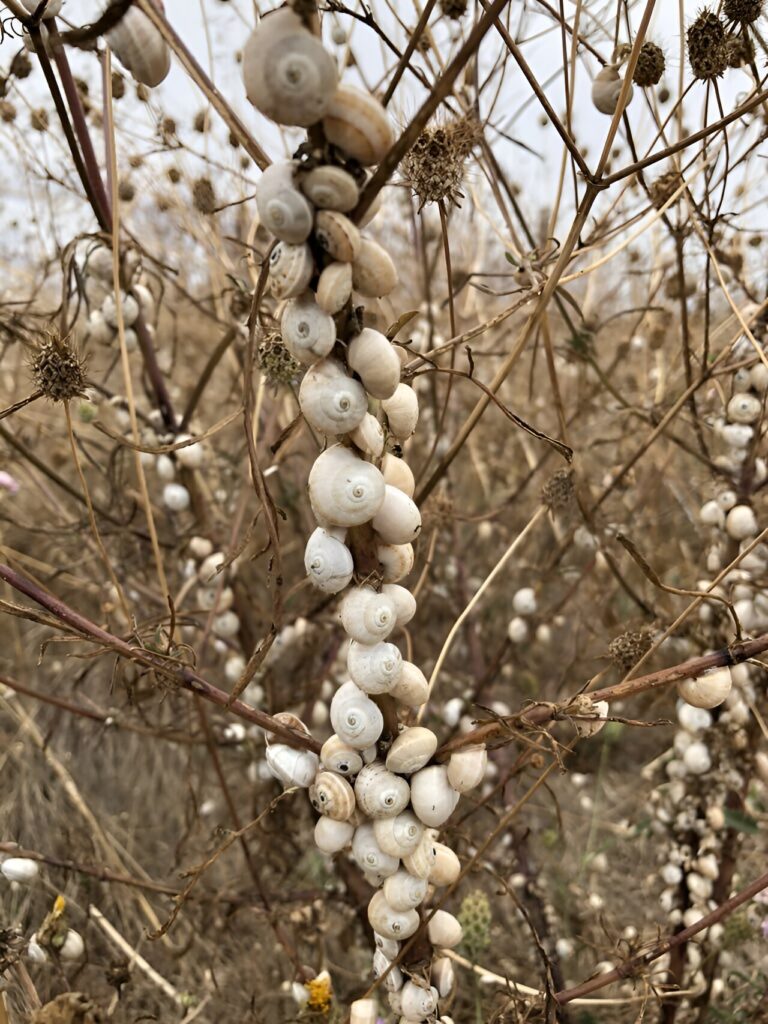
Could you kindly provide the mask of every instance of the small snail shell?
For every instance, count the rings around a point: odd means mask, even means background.
[[[327,854],[332,854],[343,850],[351,843],[356,827],[349,821],[338,821],[326,816],[321,816],[316,823],[314,831],[314,838],[316,846],[323,852]]]
[[[403,491],[408,497],[413,498],[415,487],[415,482],[412,471],[405,460],[389,453],[384,456],[381,469],[386,483]]]
[[[333,165],[324,165],[315,168],[303,175],[300,181],[300,188],[317,209],[335,210],[344,213],[351,211],[358,204],[359,190],[354,178],[341,168]]]
[[[372,520],[372,526],[384,543],[399,545],[414,542],[421,529],[421,516],[417,506],[402,490],[385,484],[385,495],[382,503]]]
[[[384,334],[371,328],[364,328],[349,344],[347,352],[347,362],[351,370],[358,374],[369,394],[376,399],[387,399],[393,395],[400,381],[401,364],[395,348]]]
[[[29,858],[17,857],[11,857],[0,863],[0,872],[8,881],[26,884],[30,883],[37,877],[39,870],[37,862]]]
[[[751,386],[760,393],[764,393],[768,388],[768,369],[762,362],[758,362],[750,371],[750,382]]]
[[[278,298],[286,298],[298,296],[305,292],[311,279],[314,269],[311,251],[307,243],[295,245],[285,242],[278,242],[270,255],[269,264],[269,276],[272,293]]]
[[[678,684],[678,691],[681,698],[694,707],[710,709],[718,706],[723,703],[731,690],[732,680],[730,667],[724,666],[705,673],[695,678],[682,680]]]
[[[334,594],[344,589],[351,581],[354,569],[353,555],[335,532],[318,527],[310,536],[305,549],[304,562],[307,574],[314,585],[323,592]]]
[[[350,637],[362,644],[374,644],[386,638],[395,626],[396,618],[394,603],[386,594],[376,592],[371,586],[364,585],[350,590],[345,594],[340,607],[340,616],[343,627]]]
[[[435,864],[436,856],[434,849],[434,843],[431,837],[425,833],[417,847],[410,853],[402,857],[402,864],[408,872],[420,879],[427,879]]]
[[[402,656],[398,648],[393,643],[381,642],[371,645],[351,641],[347,657],[347,666],[351,679],[360,689],[369,694],[379,694],[388,692],[397,683],[402,671]]]
[[[424,833],[424,827],[411,811],[405,811],[393,817],[378,819],[373,822],[374,831],[377,841],[382,849],[393,856],[401,857],[406,856],[413,852],[421,843]]]
[[[329,314],[334,315],[340,311],[350,299],[352,294],[352,269],[349,263],[336,262],[328,265],[321,273],[318,280],[316,296],[319,307]]]
[[[363,760],[358,750],[343,741],[339,736],[334,734],[325,741],[320,752],[320,759],[324,767],[346,777],[354,776],[363,768]]]
[[[386,938],[401,940],[406,939],[415,933],[419,926],[420,922],[419,914],[414,910],[399,912],[389,906],[381,891],[374,893],[368,907],[368,920],[374,930]]]
[[[386,767],[393,772],[403,774],[410,774],[419,770],[427,764],[434,754],[437,748],[437,736],[429,729],[419,726],[403,729],[390,748],[386,760]]]
[[[372,999],[361,999],[353,1002],[350,1008],[350,1013],[349,1024],[376,1024],[378,1017],[378,1013],[376,1001]]]
[[[398,967],[394,965],[385,978],[383,984],[384,988],[389,992],[396,992],[401,989],[404,981],[402,973]],[[392,961],[386,957],[382,951],[377,949],[374,953],[373,962],[373,974],[377,979],[388,970]],[[395,908],[396,909],[413,909],[410,907]],[[389,879],[384,883],[385,887]]]
[[[381,210],[383,203],[383,190],[379,190],[373,200],[358,221],[358,225],[361,230],[367,226],[377,215]]]
[[[410,979],[404,984],[402,992],[402,1017],[409,1022],[420,1022],[432,1016],[437,1006],[437,990],[433,988],[426,988]]]
[[[417,603],[415,597],[404,587],[397,584],[387,583],[382,586],[382,591],[394,601],[398,627],[402,627],[412,620],[417,610]]]
[[[452,754],[448,762],[447,773],[448,781],[452,787],[460,793],[465,793],[479,785],[483,778],[487,767],[487,751],[484,745],[477,745],[464,748]]]
[[[362,769],[355,782],[355,793],[359,807],[367,816],[375,820],[382,818],[394,817],[401,813],[408,805],[410,794],[408,783],[403,779],[388,771],[382,762],[373,762]]]
[[[334,260],[349,263],[353,261],[359,253],[361,242],[358,228],[343,214],[337,211],[327,210],[320,210],[316,215],[314,232],[315,238],[322,249]]]
[[[727,405],[726,414],[731,422],[739,424],[751,424],[756,422],[760,417],[762,410],[762,403],[759,398],[749,393],[741,393],[733,396]]]
[[[376,704],[369,698],[352,682],[346,682],[338,689],[331,701],[330,712],[331,723],[336,733],[342,741],[359,750],[363,750],[377,741],[383,729],[383,716]]]
[[[306,420],[313,428],[326,435],[345,434],[352,430],[361,422],[367,411],[367,396],[361,384],[346,373],[342,364],[331,357],[317,362],[307,370],[299,389],[299,405]]]
[[[380,951],[390,960],[395,959],[398,955],[400,947],[399,942],[391,938],[381,935],[374,930],[374,942],[376,949]]]
[[[329,109],[338,81],[336,65],[332,57],[323,47],[320,41],[309,32],[291,8],[285,7],[264,17],[248,39],[243,54],[243,75],[248,99],[263,114],[279,124],[309,127],[321,119]]]
[[[316,460],[310,472],[308,483],[310,501],[314,512],[320,523],[346,527],[365,524],[375,515],[384,498],[385,485],[380,472],[374,465],[359,458],[347,448],[336,444],[323,452]],[[384,637],[377,636],[367,642],[373,642]]]
[[[400,441],[407,440],[415,430],[418,420],[419,410],[417,397],[413,388],[401,383],[391,398],[382,401],[382,408],[387,417],[389,429],[395,438]]]
[[[449,818],[458,803],[459,795],[450,785],[447,775],[447,768],[443,765],[432,765],[422,769],[411,777],[411,797],[413,809],[419,819],[428,827],[439,827]]]
[[[619,75],[618,69],[612,65],[608,65],[599,71],[592,84],[591,96],[593,104],[599,112],[612,116],[616,110],[618,101],[623,85],[623,80]],[[630,85],[626,100],[626,106],[630,104],[633,94],[633,89]]]
[[[264,227],[279,239],[290,243],[297,244],[305,242],[311,233],[313,224],[313,209],[307,199],[298,189],[294,183],[294,173],[297,165],[295,161],[284,161],[272,164],[265,169],[256,186],[255,197],[259,216]]]
[[[309,797],[313,807],[321,814],[338,821],[348,821],[352,816],[355,810],[355,800],[352,788],[344,778],[332,772],[320,771],[316,777],[314,783],[309,790]]]
[[[354,290],[366,297],[380,298],[392,293],[398,282],[398,274],[394,262],[385,249],[372,239],[362,238],[359,251],[352,263],[352,281]]]
[[[349,85],[340,85],[330,102],[323,121],[323,127],[327,140],[344,151],[346,155],[365,165],[378,164],[393,144],[393,134],[391,124],[384,108],[371,94]]]
[[[422,671],[413,663],[404,660],[401,673],[397,683],[389,692],[392,697],[411,708],[417,708],[425,703],[429,695],[429,685]]]
[[[463,930],[458,920],[448,912],[441,910],[437,910],[429,922],[428,927],[428,936],[433,945],[443,948],[451,948],[459,944],[463,935]]]
[[[384,884],[383,891],[385,898],[393,909],[401,911],[415,908],[421,904],[426,895],[429,883],[426,879],[420,879],[401,869],[387,879]]]
[[[304,722],[297,716],[291,712],[285,711],[274,714],[275,721],[280,723],[308,736],[310,735],[310,731]],[[266,733],[266,745],[269,746],[274,743],[279,742],[271,734]]]
[[[451,959],[446,956],[441,956],[433,961],[431,970],[430,979],[437,989],[439,998],[446,999],[451,995],[456,981],[454,968]]]
[[[311,751],[295,749],[287,744],[272,742],[266,749],[266,761],[272,775],[287,787],[297,786],[304,788],[309,787],[317,773],[319,766],[319,757]]]
[[[373,826],[368,822],[356,828],[352,844],[352,855],[362,871],[375,872],[386,877],[393,875],[399,868],[399,859],[382,851],[374,835]]]
[[[170,52],[166,43],[147,15],[136,7],[131,7],[125,13],[117,25],[106,33],[105,37],[114,53],[136,81],[150,87],[158,86],[166,77],[170,69]],[[49,10],[54,5],[49,3]]]
[[[386,583],[397,582],[405,577],[411,572],[414,562],[414,551],[411,544],[394,545],[378,544],[376,551],[377,557],[382,567],[382,573],[383,579]]]
[[[42,16],[43,21],[49,19],[58,15],[62,8],[63,0],[49,0]],[[34,14],[40,3],[40,0],[22,0],[23,5],[30,14]]]
[[[67,961],[73,961],[81,958],[85,950],[85,945],[82,936],[76,931],[70,928],[66,933],[63,944],[59,947],[58,954],[61,959]]]
[[[359,425],[350,433],[350,438],[356,446],[365,454],[374,459],[381,457],[385,443],[385,436],[383,428],[377,418],[370,413],[366,413]]]
[[[726,532],[734,539],[743,540],[755,535],[758,530],[757,522],[753,511],[749,505],[734,505],[728,512],[726,518]]]
[[[724,527],[725,519],[725,514],[718,502],[713,499],[704,503],[699,512],[699,517],[702,523],[720,528]]]
[[[441,843],[434,842],[435,862],[428,877],[428,881],[432,885],[440,887],[450,885],[457,880],[461,872],[461,865],[459,859],[453,850]]]

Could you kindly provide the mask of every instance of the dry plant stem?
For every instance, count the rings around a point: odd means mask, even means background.
[[[382,100],[382,104],[385,108],[389,103],[410,61],[412,55],[416,49],[422,37],[435,4],[437,0],[427,0],[416,26],[410,36],[406,47],[390,80]]]
[[[127,954],[129,968],[134,964],[172,1001],[178,1005],[182,1005],[182,998],[174,987],[156,971],[118,931],[94,905],[89,905],[88,914],[96,923],[110,940],[122,953]]]

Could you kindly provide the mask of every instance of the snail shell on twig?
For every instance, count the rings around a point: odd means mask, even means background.
[[[344,367],[335,359],[328,357],[317,362],[308,369],[301,383],[299,393],[299,403],[302,413],[309,424],[315,429],[327,436],[346,434],[360,424],[367,411],[367,396],[361,384],[346,373]]]
[[[405,460],[387,452],[383,459],[381,469],[386,483],[403,491],[408,497],[413,498],[415,487],[415,480],[412,472]]]
[[[375,762],[364,767],[356,778],[354,790],[359,807],[369,818],[376,819],[397,816],[408,804],[410,793],[408,782],[388,770],[382,762]]]
[[[360,525],[369,521],[383,502],[385,486],[380,471],[372,464],[361,459],[348,449],[336,444],[318,456],[310,472],[308,482],[310,502],[316,517],[322,525],[328,524],[345,527]]]
[[[333,728],[342,741],[359,750],[364,750],[376,742],[383,729],[383,716],[378,706],[352,682],[347,682],[339,688],[332,699],[330,709],[330,717]]]
[[[616,110],[619,98],[623,85],[623,79],[619,76],[618,68],[614,65],[608,65],[600,70],[593,81],[591,94],[593,104],[599,112],[612,116]],[[630,104],[633,94],[633,87],[630,85],[626,101],[626,106]]]
[[[420,532],[422,523],[418,507],[402,490],[386,484],[384,500],[372,520],[372,526],[384,543],[399,545],[413,542]]]
[[[342,600],[339,612],[343,627],[350,637],[362,644],[375,644],[385,639],[396,625],[396,615],[394,603],[386,594],[377,592],[370,586],[364,585],[349,590]]]
[[[256,186],[255,197],[259,216],[263,225],[278,239],[294,244],[305,242],[311,233],[313,225],[313,210],[311,205],[294,183],[294,175],[297,165],[295,161],[283,161],[271,164],[263,172]]]
[[[361,870],[382,874],[386,877],[395,873],[399,866],[399,859],[384,852],[380,847],[374,835],[373,826],[369,823],[365,823],[356,829],[352,843],[352,853],[354,858]]]
[[[319,276],[316,295],[318,306],[327,313],[333,315],[341,311],[352,295],[352,268],[350,263],[335,262],[328,265]]]
[[[349,344],[347,352],[347,362],[351,370],[358,374],[369,394],[374,398],[383,399],[391,398],[400,382],[401,365],[397,352],[387,337],[382,333],[371,328],[364,328]]]
[[[397,912],[387,902],[382,892],[378,891],[373,896],[368,907],[368,919],[373,929],[385,938],[403,940],[408,938],[415,933],[419,926],[420,920],[418,913],[414,910]]]
[[[413,388],[401,382],[391,397],[382,402],[382,408],[386,415],[390,431],[399,441],[403,441],[412,435],[417,425],[419,412],[418,399]]]
[[[338,852],[346,848],[351,843],[355,830],[354,824],[349,821],[338,821],[326,816],[321,816],[316,823],[314,831],[315,844],[323,853],[332,854]]]
[[[360,250],[361,242],[359,231],[355,225],[343,214],[337,211],[329,210],[320,210],[316,215],[314,232],[315,238],[319,245],[334,260],[348,263],[355,259]]]
[[[319,758],[311,751],[296,749],[286,744],[274,742],[267,746],[265,755],[267,764],[273,776],[283,783],[285,787],[296,786],[306,788],[311,784],[317,773],[319,765]]]
[[[342,531],[325,530],[319,526],[309,538],[305,551],[305,568],[310,579],[316,587],[326,593],[336,594],[347,587],[353,577],[354,565],[352,554],[340,538],[334,534]]]
[[[402,656],[399,650],[394,644],[386,642],[367,644],[351,641],[347,658],[347,667],[353,682],[365,692],[371,694],[387,693],[397,682],[402,671]]]
[[[449,760],[447,771],[448,780],[451,786],[460,793],[465,793],[479,785],[483,778],[487,767],[487,751],[484,745],[475,745],[459,750],[452,754]]]
[[[407,576],[412,570],[414,563],[414,550],[411,544],[392,545],[388,544],[378,544],[376,551],[377,557],[382,567],[383,580],[387,583],[395,583]]]
[[[344,213],[350,212],[358,203],[359,191],[356,181],[348,172],[334,165],[324,165],[313,168],[300,178],[300,188],[317,209],[335,210]]]
[[[316,777],[314,783],[309,790],[310,803],[319,813],[339,821],[348,821],[352,816],[355,810],[355,797],[351,786],[344,778],[332,772],[320,771]]]
[[[272,250],[269,260],[269,277],[272,293],[278,298],[287,298],[299,296],[307,289],[314,270],[314,265],[310,248],[307,244],[293,244],[280,241]]]
[[[354,289],[365,297],[380,298],[389,294],[397,286],[398,276],[394,262],[385,249],[372,239],[362,238],[359,250],[352,264],[352,281]]]
[[[421,904],[426,895],[429,884],[428,879],[420,879],[401,869],[388,878],[384,884],[383,891],[386,900],[393,909],[400,911],[414,909]]]
[[[386,760],[386,767],[393,772],[403,774],[410,774],[417,771],[425,766],[433,756],[437,748],[437,736],[429,729],[419,726],[403,729],[390,748]]]
[[[323,766],[346,777],[355,776],[363,767],[363,759],[359,751],[345,742],[338,736],[334,734],[326,740],[321,749],[320,758]]]
[[[459,795],[448,782],[447,769],[444,765],[430,765],[411,776],[411,797],[413,809],[419,819],[429,827],[439,827],[449,818],[458,803]]]
[[[136,81],[150,87],[155,87],[165,79],[170,69],[170,51],[163,38],[144,12],[135,6],[129,8],[118,23],[106,33],[105,37],[114,53]],[[55,5],[55,0],[48,9]]]
[[[436,947],[451,948],[459,944],[463,935],[463,930],[458,920],[448,912],[441,910],[436,910],[428,925],[428,934],[430,940]]]
[[[329,355],[334,346],[336,338],[336,328],[332,317],[318,306],[312,293],[306,293],[287,302],[283,310],[280,323],[281,337],[292,356],[304,365],[311,365],[319,359]]]
[[[424,827],[411,811],[405,811],[394,817],[374,820],[373,824],[375,836],[381,848],[390,854],[401,858],[410,854],[418,847],[424,835]]]
[[[371,94],[353,86],[341,84],[329,102],[323,122],[323,127],[327,140],[341,149],[349,156],[365,166],[379,163],[393,144],[393,134],[391,125],[385,109]]]
[[[389,692],[392,697],[411,708],[418,708],[427,701],[429,694],[429,685],[422,671],[414,663],[403,661],[402,670],[398,681]]]

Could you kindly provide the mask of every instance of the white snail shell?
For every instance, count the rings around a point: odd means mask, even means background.
[[[434,960],[432,964],[430,979],[437,989],[439,997],[444,999],[449,997],[453,990],[456,981],[454,968],[451,959],[445,955]]]
[[[711,500],[704,503],[701,507],[699,514],[700,520],[706,525],[722,528],[725,522],[725,512],[716,500]]]
[[[378,706],[352,682],[346,682],[338,689],[331,701],[330,712],[331,723],[337,735],[345,742],[356,749],[363,750],[375,743],[383,729],[383,716]]]
[[[305,243],[296,245],[279,241],[271,253],[269,261],[269,276],[272,293],[278,298],[287,298],[299,296],[306,291],[314,270],[314,266],[310,247]]]
[[[396,992],[401,989],[404,981],[402,973],[398,967],[394,965],[384,979],[383,985],[386,991],[391,992]],[[382,975],[389,969],[392,962],[381,950],[377,949],[374,953],[373,962],[373,971],[374,977],[378,978]],[[409,907],[395,908],[396,909],[412,909]],[[386,886],[389,879],[383,884]]]
[[[430,873],[434,868],[436,857],[433,839],[425,832],[421,840],[414,850],[402,857],[402,862],[405,869],[414,876],[421,879],[428,879]]]
[[[387,399],[393,395],[400,381],[401,364],[395,348],[384,334],[371,328],[364,328],[349,344],[347,352],[347,364],[361,379],[365,388],[372,397],[379,399]]]
[[[377,557],[382,567],[382,575],[385,583],[392,583],[400,581],[410,573],[414,564],[414,550],[411,544],[392,545],[388,544],[378,544],[376,551]]]
[[[593,104],[599,112],[612,116],[616,110],[619,97],[623,86],[623,82],[616,67],[608,65],[599,71],[593,82],[591,95]],[[633,89],[631,85],[627,94],[626,105],[630,104],[633,94]]]
[[[385,436],[383,428],[377,417],[367,412],[360,423],[350,433],[350,439],[359,450],[373,459],[381,457],[385,444]]]
[[[385,852],[401,858],[414,852],[421,842],[424,835],[424,827],[411,811],[405,811],[394,817],[378,819],[373,822],[374,832],[378,843]]]
[[[63,943],[58,950],[58,954],[61,959],[67,961],[72,961],[80,959],[84,952],[85,946],[82,936],[76,931],[70,928],[67,932]]]
[[[281,782],[286,787],[298,786],[304,788],[309,787],[316,775],[319,767],[319,758],[313,751],[301,750],[292,747],[287,744],[273,742],[267,746],[265,755],[267,764],[273,776]]]
[[[263,114],[279,124],[308,127],[320,120],[329,109],[338,81],[338,76],[335,62],[316,37],[305,28],[300,18],[287,6],[264,17],[248,39],[243,54],[243,75],[248,99]]]
[[[361,241],[359,230],[353,222],[343,214],[337,211],[329,210],[321,210],[316,213],[314,234],[316,240],[320,246],[332,259],[342,262],[350,263],[354,260],[360,251]]]
[[[313,209],[307,199],[298,189],[294,183],[295,161],[275,162],[267,167],[256,185],[255,196],[259,216],[264,227],[279,239],[290,243],[297,244],[305,242],[311,233],[313,224]]]
[[[391,907],[396,910],[402,911],[415,908],[421,904],[426,895],[429,884],[427,879],[420,879],[401,869],[387,879],[383,887],[384,896]]]
[[[425,703],[429,695],[429,685],[422,671],[414,663],[403,661],[402,670],[398,681],[389,692],[392,697],[411,708],[417,708]]]
[[[357,777],[354,789],[358,805],[367,816],[375,820],[380,818],[395,817],[407,807],[410,796],[410,790],[406,780],[387,770],[383,762],[375,762],[363,768]]]
[[[727,416],[730,421],[737,424],[751,424],[756,422],[760,417],[762,410],[762,403],[759,398],[749,393],[740,393],[733,396],[728,403],[726,411]]]
[[[311,291],[287,302],[283,310],[280,323],[281,337],[286,347],[293,357],[305,365],[310,365],[317,360],[330,354],[336,341],[336,328],[332,317],[318,306]]]
[[[388,252],[380,245],[371,239],[362,238],[359,250],[352,263],[352,281],[354,290],[366,297],[380,298],[392,293],[398,282],[398,274],[394,263]]]
[[[338,821],[326,816],[321,816],[316,823],[314,831],[314,838],[316,846],[323,852],[327,854],[332,854],[344,850],[351,842],[356,829],[351,821]]]
[[[726,532],[734,539],[743,540],[755,535],[758,530],[757,522],[753,511],[749,505],[733,505],[726,515]]]
[[[369,521],[377,511],[384,498],[385,485],[380,472],[374,465],[361,459],[344,446],[335,445],[323,452],[316,460],[310,472],[308,483],[310,501],[314,512],[320,523],[346,527],[360,525]],[[377,636],[368,643],[383,638]]]
[[[396,625],[396,615],[394,603],[385,593],[377,593],[371,586],[363,585],[349,590],[342,600],[339,612],[343,628],[352,639],[364,644],[374,644],[385,639]]]
[[[320,813],[338,821],[348,821],[352,816],[355,810],[355,802],[354,793],[349,783],[339,775],[332,772],[320,771],[317,775],[313,784],[309,790],[309,797],[313,807]]]
[[[411,543],[416,539],[421,529],[422,522],[418,507],[402,490],[385,484],[385,495],[382,503],[372,520],[372,526],[384,543],[398,545]]]
[[[600,701],[591,701],[591,708],[585,713],[590,717],[574,718],[574,724],[578,735],[583,738],[590,738],[597,734],[606,725],[605,720],[610,712],[610,707],[607,701],[602,700]]]
[[[393,144],[393,134],[391,124],[383,106],[369,93],[349,85],[340,85],[330,102],[323,121],[323,127],[327,140],[344,151],[350,157],[365,165],[378,164]]]
[[[423,768],[433,756],[437,748],[437,736],[429,729],[419,726],[414,726],[403,730],[392,744],[386,758],[386,767],[393,772],[403,774],[411,774]]]
[[[316,208],[334,210],[345,213],[354,209],[358,202],[359,190],[356,181],[349,173],[334,165],[322,165],[311,170],[301,177],[300,188]]]
[[[0,873],[9,881],[25,884],[32,882],[37,876],[39,872],[38,865],[36,861],[29,858],[17,857],[11,857],[0,863]]]
[[[347,657],[347,668],[353,682],[365,692],[371,694],[387,693],[397,683],[402,671],[402,656],[398,648],[393,643],[381,642],[371,645],[351,641]]]
[[[305,549],[304,565],[312,583],[323,592],[334,594],[344,589],[351,581],[354,569],[354,561],[351,553],[341,539],[336,535],[339,531],[328,530],[318,527],[310,536]]]
[[[465,793],[478,786],[484,777],[487,766],[487,751],[484,745],[474,745],[454,752],[449,759],[447,770],[447,777],[451,786],[460,793]]]
[[[351,1005],[349,1024],[376,1024],[378,1017],[378,1013],[376,1001],[372,999],[362,999],[354,1001]]]
[[[369,822],[361,825],[356,829],[352,842],[352,854],[357,864],[363,871],[374,872],[385,877],[392,875],[399,869],[399,859],[384,852],[380,847],[375,838],[373,827]]]
[[[398,912],[389,905],[380,890],[373,895],[368,907],[368,920],[374,930],[386,938],[401,940],[406,939],[415,933],[419,926],[420,921],[419,914],[414,910]]]
[[[165,41],[145,13],[135,6],[127,10],[117,25],[106,33],[105,38],[116,56],[136,81],[150,87],[158,86],[166,77],[170,69],[170,51]]]
[[[693,678],[679,681],[678,690],[680,697],[689,704],[695,707],[710,709],[718,706],[724,702],[732,688],[732,676],[730,667],[723,666]]]
[[[402,1017],[409,1022],[420,1022],[431,1016],[435,1012],[437,1005],[437,990],[433,988],[425,988],[410,979],[404,984],[402,992]]]
[[[374,930],[374,940],[375,948],[383,953],[389,960],[393,960],[398,956],[400,945],[398,941],[378,933]]]
[[[428,880],[431,885],[440,887],[453,884],[458,878],[461,872],[461,865],[458,857],[452,849],[441,843],[435,842],[433,845],[435,853],[435,862],[429,874]]]
[[[381,469],[386,483],[403,491],[408,497],[413,498],[415,487],[415,480],[412,472],[405,460],[387,452],[383,459]]]
[[[451,948],[459,944],[463,935],[463,930],[458,920],[448,912],[441,910],[436,910],[428,925],[428,936],[433,945],[443,948]]]
[[[448,783],[447,768],[443,765],[430,765],[411,776],[411,797],[413,809],[419,819],[428,827],[439,827],[450,817],[459,800],[459,793]]]
[[[350,263],[334,262],[325,267],[318,278],[316,297],[319,307],[329,314],[334,315],[340,311],[350,299],[352,294],[352,269]]]
[[[419,412],[418,399],[413,388],[401,383],[391,398],[382,401],[382,408],[387,417],[389,430],[398,441],[405,441],[412,435],[416,428]]]
[[[367,411],[367,397],[361,384],[347,374],[341,363],[330,357],[318,361],[308,369],[301,383],[299,393],[299,403],[302,413],[310,426],[327,436],[349,433],[361,422]]]
[[[401,627],[407,624],[415,615],[417,608],[417,603],[415,598],[410,591],[400,585],[391,583],[387,583],[382,586],[382,591],[394,601],[397,620],[397,626]]]
[[[359,751],[342,740],[339,736],[334,734],[326,740],[321,749],[320,759],[324,767],[346,777],[354,776],[363,768],[363,759]]]

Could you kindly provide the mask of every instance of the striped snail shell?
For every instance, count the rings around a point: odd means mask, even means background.
[[[319,813],[339,821],[348,821],[355,810],[355,797],[351,786],[344,778],[332,772],[322,771],[316,776],[314,783],[309,790],[310,802]]]

